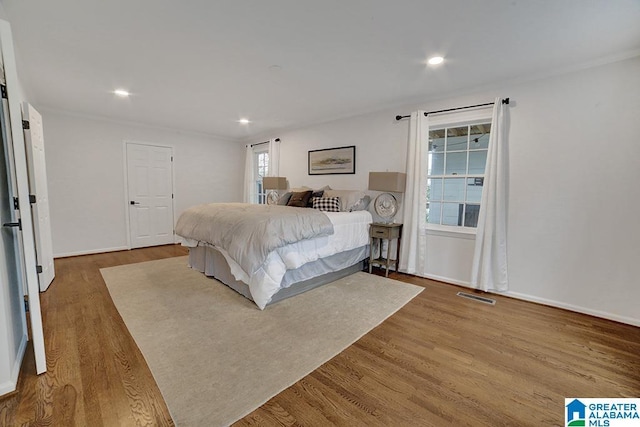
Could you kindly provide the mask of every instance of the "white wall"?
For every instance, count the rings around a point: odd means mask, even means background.
[[[241,202],[244,161],[244,146],[237,143],[209,137],[82,117],[48,109],[40,109],[43,119],[54,253],[56,257],[121,249],[126,249],[128,230],[126,225],[125,184],[123,141],[127,141],[172,146],[174,155],[175,207],[175,221],[184,209],[196,204],[211,202]]]
[[[510,97],[510,161],[508,247],[510,295],[640,325],[640,288],[635,267],[640,264],[640,231],[635,218],[640,210],[637,184],[640,180],[640,144],[635,136],[640,133],[640,57],[524,83],[505,85],[473,94],[346,119],[282,133],[280,175],[287,177],[292,186],[306,185],[315,188],[327,184],[340,189],[366,189],[369,171],[405,171],[408,121],[395,122],[395,114],[407,114],[418,108],[432,110],[488,102],[499,96]],[[457,236],[433,232],[427,250],[429,261],[429,277],[468,286],[474,243],[473,236]],[[356,175],[307,176],[307,151],[345,145],[356,145]]]

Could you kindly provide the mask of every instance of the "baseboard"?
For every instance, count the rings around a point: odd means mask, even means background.
[[[20,371],[27,345],[28,339],[26,334],[22,336],[22,340],[19,347],[14,365],[11,370],[10,379],[0,384],[0,396],[10,393],[16,390],[17,385]]]
[[[120,247],[105,248],[82,251],[54,254],[54,258],[61,258],[77,256],[103,253],[121,251],[131,249],[127,246],[122,246]]]
[[[517,299],[571,311],[618,322],[635,326],[640,326],[640,319],[624,316],[578,306],[521,293],[509,291],[503,292],[489,291],[492,294],[506,296]],[[434,275],[416,275],[418,276],[446,283],[465,287],[475,289],[469,282],[461,281],[440,276]]]
[[[573,305],[556,301],[515,292],[508,291],[506,292],[493,292],[498,295],[503,295],[526,301],[532,302],[554,307],[592,316],[640,327],[640,319],[623,316]]]
[[[470,283],[469,282],[461,281],[445,277],[434,275],[417,275],[416,273],[417,276],[446,283],[465,287],[470,288],[472,287]]]

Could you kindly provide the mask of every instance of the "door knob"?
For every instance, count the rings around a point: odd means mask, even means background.
[[[130,205],[136,205],[140,204],[140,202],[134,201],[130,201]]]

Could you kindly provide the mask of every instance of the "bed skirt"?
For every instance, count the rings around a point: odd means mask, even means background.
[[[368,256],[368,245],[350,250],[308,263],[297,269],[287,271],[282,281],[282,288],[275,294],[267,305],[304,292],[347,276],[356,272],[364,270],[364,263]],[[209,277],[213,277],[249,299],[253,300],[248,285],[234,277],[224,256],[215,248],[207,246],[189,247],[189,263],[190,267],[203,273]]]

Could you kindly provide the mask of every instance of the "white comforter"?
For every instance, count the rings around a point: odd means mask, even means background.
[[[239,264],[224,250],[217,248],[226,259],[235,278],[246,283],[249,287],[254,301],[262,310],[270,302],[273,295],[281,289],[282,280],[287,270],[297,269],[307,263],[342,252],[361,247],[369,243],[368,225],[372,222],[372,215],[367,211],[359,211],[355,212],[325,212],[334,227],[334,234],[301,241],[279,248],[269,253],[265,262],[251,275],[242,269]],[[185,246],[195,246],[194,242],[185,242]]]
[[[270,252],[285,245],[313,238],[330,235],[334,232],[332,224],[323,212],[313,209],[272,205],[262,205],[243,203],[208,203],[194,206],[184,211],[180,216],[175,226],[176,234],[180,237],[206,243],[225,250],[246,272],[251,274],[263,264]]]

